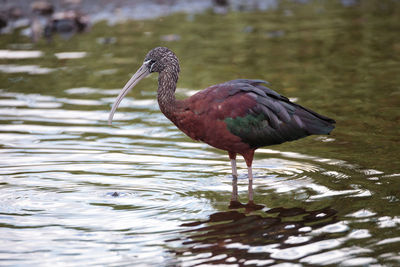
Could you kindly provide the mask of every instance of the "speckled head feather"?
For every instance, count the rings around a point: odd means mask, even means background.
[[[150,62],[149,67],[150,72],[156,72],[160,73],[165,70],[169,70],[170,72],[174,72],[179,73],[180,69],[179,65],[179,61],[176,55],[170,50],[166,47],[157,47],[148,52],[148,53],[145,58],[144,62],[148,61]]]

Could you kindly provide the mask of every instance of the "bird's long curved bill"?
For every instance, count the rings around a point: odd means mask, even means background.
[[[131,78],[126,84],[121,91],[115,101],[110,112],[108,120],[108,124],[111,125],[114,114],[119,105],[122,100],[131,89],[141,80],[146,77],[150,74],[150,72],[146,64],[143,64]]]

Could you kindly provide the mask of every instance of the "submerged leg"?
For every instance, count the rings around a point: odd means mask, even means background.
[[[237,175],[236,158],[236,153],[232,152],[229,152],[229,157],[231,161],[232,173],[232,178],[233,176],[232,183],[232,189],[231,202],[234,201],[235,203],[238,199],[237,182]]]
[[[232,188],[231,203],[233,202],[237,202],[238,200],[238,192],[237,181],[237,177],[233,177],[232,182]]]
[[[253,202],[253,182],[252,167],[250,167],[252,166],[248,167],[248,194],[249,202]]]
[[[243,155],[244,159],[245,159],[248,170],[248,182],[249,180],[248,189],[248,193],[249,203],[252,202],[253,202],[253,186],[252,188],[253,183],[252,164],[253,159],[254,155],[254,150],[251,150],[244,154]]]
[[[232,182],[232,191],[231,200],[229,206],[230,209],[235,209],[242,208],[244,205],[240,202],[238,200],[238,194],[237,181],[237,177],[233,177]]]
[[[236,153],[232,152],[229,152],[229,156],[231,163],[232,170],[232,174],[233,178],[237,178],[238,177],[237,175],[236,158]]]

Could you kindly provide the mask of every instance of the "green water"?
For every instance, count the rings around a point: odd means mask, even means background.
[[[152,20],[127,22],[110,26],[104,22],[94,25],[90,32],[75,36],[67,41],[57,38],[50,45],[43,40],[33,45],[17,32],[0,36],[0,49],[42,51],[41,57],[17,59],[0,58],[0,202],[0,261],[7,265],[35,265],[61,263],[72,265],[127,265],[133,262],[145,265],[194,265],[200,263],[253,264],[266,265],[281,263],[358,265],[378,263],[396,266],[400,258],[400,173],[400,108],[400,4],[395,1],[363,1],[359,4],[345,7],[333,0],[300,4],[285,0],[275,10],[217,15],[210,12],[195,15],[179,14]],[[271,83],[271,88],[305,106],[336,120],[336,129],[328,136],[316,136],[259,150],[254,161],[255,202],[265,207],[260,211],[249,211],[244,208],[229,209],[231,186],[229,159],[224,152],[193,141],[177,130],[159,111],[156,101],[157,76],[154,74],[140,83],[121,104],[112,127],[106,124],[109,108],[120,89],[141,64],[147,51],[156,46],[167,46],[179,56],[181,71],[177,93],[182,98],[210,85],[238,78],[264,79]],[[241,162],[239,166],[239,199],[245,203],[247,198],[246,166]],[[83,58],[59,59],[55,54],[70,51],[88,53]],[[16,67],[33,65],[33,75]],[[166,36],[180,37],[173,41],[162,41]],[[106,43],[100,38],[115,38]],[[100,256],[93,260],[93,253]]]

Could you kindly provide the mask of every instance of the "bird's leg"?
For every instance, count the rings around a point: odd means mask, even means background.
[[[236,153],[232,152],[229,152],[229,157],[231,161],[232,173],[232,178],[233,176],[232,183],[232,191],[231,202],[234,201],[234,202],[238,201],[237,181],[237,175],[236,158]]]
[[[238,192],[237,181],[237,177],[234,177],[232,180],[232,188],[231,203],[233,202],[237,202],[238,200]]]
[[[252,172],[251,174],[252,170],[250,166],[249,168],[249,175],[248,190],[248,195],[249,203],[252,202],[253,202],[253,185]],[[250,178],[251,175],[251,180]]]
[[[251,150],[244,154],[243,155],[244,159],[245,159],[248,170],[248,182],[249,180],[248,189],[248,193],[249,203],[253,203],[253,186],[252,188],[253,183],[252,164],[253,159],[254,155],[254,150]]]
[[[231,200],[229,206],[230,209],[235,209],[242,208],[243,206],[243,205],[240,201],[239,203],[238,196],[237,179],[237,177],[233,177],[232,182],[232,191]]]
[[[238,177],[237,173],[236,160],[236,153],[232,152],[229,152],[229,157],[231,161],[232,173],[233,178],[237,178]]]

